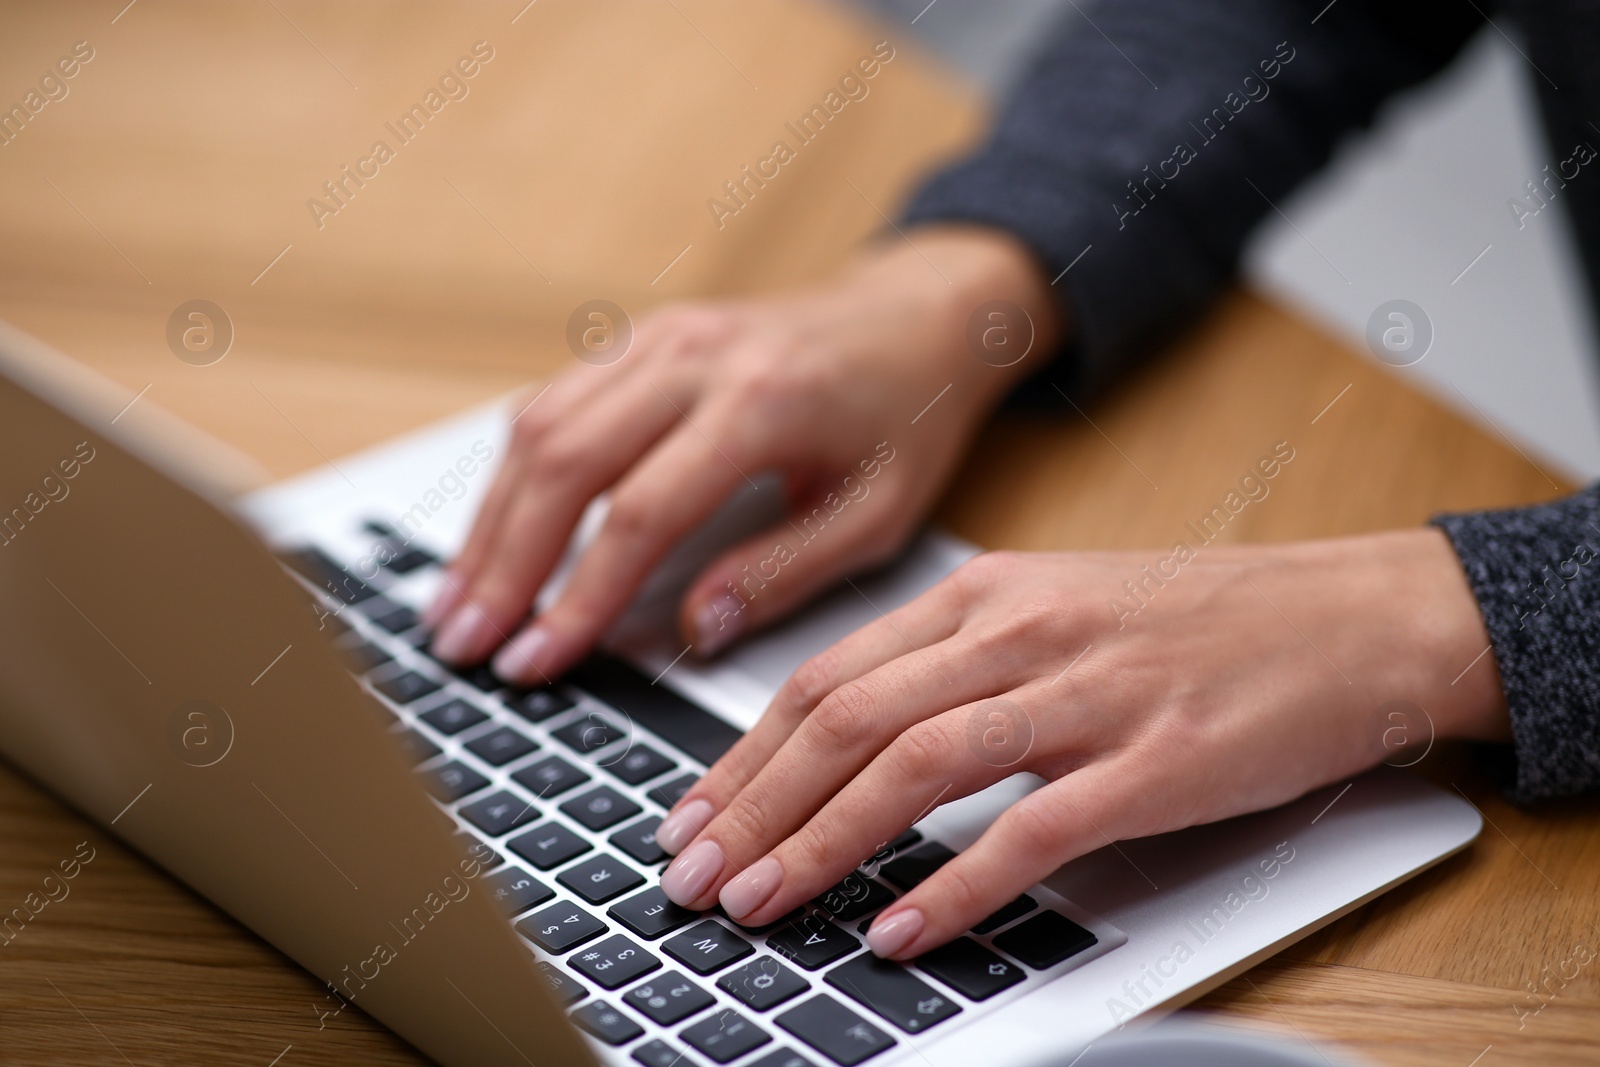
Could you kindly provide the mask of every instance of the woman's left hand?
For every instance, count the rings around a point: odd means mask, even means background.
[[[908,959],[957,936],[1071,859],[1113,841],[1158,833],[1275,805],[1372,766],[1386,755],[1372,714],[1384,702],[1405,699],[1426,710],[1440,735],[1504,740],[1510,730],[1493,656],[1479,613],[1450,544],[1438,530],[1424,529],[1339,540],[1263,547],[1203,547],[1184,563],[1166,553],[993,553],[977,557],[919,599],[858,631],[798,669],[753,729],[684,797],[658,830],[658,841],[677,856],[661,878],[668,897],[697,910],[719,903],[743,925],[762,926],[823,893],[934,806],[970,794],[1022,770],[1048,782],[1006,810],[977,842],[879,915],[866,940],[880,956]]]

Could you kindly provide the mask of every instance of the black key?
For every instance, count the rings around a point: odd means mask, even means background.
[[[963,937],[924,954],[914,961],[916,966],[975,1001],[985,1000],[1025,980],[1023,970],[969,938]]]
[[[457,831],[453,836],[464,855],[478,862],[482,871],[492,870],[505,862],[504,858],[490,845],[463,831]]]
[[[578,982],[565,975],[548,962],[549,961],[536,961],[536,966],[548,983],[558,1005],[564,1007],[580,1000],[588,995],[588,991]]]
[[[338,650],[345,661],[348,669],[357,674],[364,674],[378,666],[392,661],[393,657],[387,652],[373,644],[364,642]]]
[[[633,1050],[632,1058],[646,1067],[695,1067],[686,1056],[662,1040],[652,1039]]]
[[[488,785],[488,779],[477,772],[456,761],[451,761],[423,773],[424,786],[442,803],[452,803]]]
[[[608,1045],[620,1046],[643,1035],[643,1029],[612,1006],[603,1001],[596,1000],[570,1014],[576,1025]]]
[[[592,904],[600,904],[613,899],[644,884],[645,878],[614,857],[601,853],[565,871],[556,880]]]
[[[633,988],[622,996],[622,1002],[660,1025],[670,1026],[714,1004],[716,999],[709,993],[694,984],[679,972],[669,971]]]
[[[398,609],[402,606],[381,593],[365,599],[360,608],[360,613],[371,619],[375,619]]]
[[[373,682],[373,687],[390,699],[400,704],[407,704],[438,691],[439,684],[413,671],[404,671],[397,675]]]
[[[549,798],[567,791],[589,780],[588,776],[559,757],[549,756],[514,773],[512,778],[539,798]]]
[[[573,707],[574,702],[546,688],[540,688],[507,697],[507,704],[520,715],[532,722],[539,723]]]
[[[887,848],[897,855],[907,851],[923,840],[923,835],[915,829],[908,829],[888,844]]]
[[[382,629],[392,634],[398,634],[417,626],[420,620],[418,614],[411,608],[395,604],[391,610],[373,617],[373,622]]]
[[[472,667],[460,668],[445,666],[447,670],[482,692],[492,693],[504,687],[506,683],[496,675],[488,664],[480,664]]]
[[[748,1065],[748,1067],[815,1067],[812,1061],[788,1049],[780,1049],[771,1052]]]
[[[592,846],[569,829],[555,822],[547,822],[505,843],[511,850],[541,870],[550,870],[590,850]]]
[[[484,721],[488,718],[487,714],[463,700],[451,699],[444,703],[421,713],[418,717],[429,726],[446,735],[453,735]]]
[[[282,558],[285,563],[304,577],[311,584],[347,604],[356,604],[379,594],[377,590],[348,572],[344,567],[320,549],[312,547],[286,552]]]
[[[635,743],[620,756],[605,755],[597,762],[627,784],[636,786],[677,768],[676,764],[650,747]]]
[[[561,804],[560,810],[591,831],[602,831],[640,813],[642,808],[610,787],[603,785]]]
[[[1038,908],[1037,902],[1024,893],[983,920],[971,929],[973,933],[981,935],[987,934]]]
[[[819,909],[832,915],[835,920],[846,923],[855,921],[880,909],[895,899],[894,893],[879,883],[867,878],[858,872],[853,872],[814,901]]]
[[[415,730],[407,729],[392,735],[400,746],[403,756],[413,766],[440,754],[442,750],[439,746]]]
[[[915,976],[900,963],[865,953],[840,965],[826,975],[825,981],[908,1033],[920,1033],[961,1012],[962,1008],[942,993]]]
[[[607,990],[615,989],[659,968],[661,964],[655,956],[622,935],[613,935],[569,957],[568,965],[588,977]]]
[[[559,902],[529,916],[516,923],[514,928],[525,937],[547,951],[558,954],[563,953],[605,932],[608,928],[603,921],[571,902]]]
[[[418,548],[406,548],[397,545],[391,547],[395,550],[388,558],[379,561],[379,565],[387,570],[400,574],[408,574],[422,567],[438,563],[438,557],[428,551]]]
[[[682,907],[669,900],[659,886],[652,887],[610,908],[607,914],[642,938],[653,940],[679,929],[698,918],[698,913]]]
[[[1054,911],[1047,910],[994,937],[995,946],[1035,969],[1046,969],[1098,943],[1096,936],[1068,918]]]
[[[651,680],[627,664],[610,656],[594,655],[569,672],[568,681],[628,716],[631,721],[646,728],[704,765],[710,766],[738,741],[741,732],[704,709]]]
[[[857,938],[830,922],[821,914],[813,913],[773,931],[769,936],[767,948],[809,970],[815,970],[834,962],[859,948],[861,943]]]
[[[826,994],[820,994],[775,1018],[776,1024],[843,1067],[852,1067],[895,1045],[895,1039]]]
[[[445,663],[434,656],[431,647],[432,634],[416,646],[418,651],[430,657],[440,668],[465,681],[484,692],[494,692],[506,684],[495,674],[487,663],[469,667],[459,667]]]
[[[624,732],[593,711],[584,717],[553,731],[552,735],[579,754],[591,753],[625,736]]]
[[[608,839],[610,843],[643,865],[652,866],[665,860],[668,856],[655,841],[655,831],[662,821],[660,816],[651,816],[622,829]]]
[[[708,975],[752,954],[755,950],[750,943],[713,920],[706,920],[663,943],[662,951],[701,975]]]
[[[805,979],[770,956],[762,956],[726,974],[716,984],[731,996],[757,1011],[765,1011],[807,990],[809,986]]]
[[[652,789],[646,795],[648,799],[667,810],[671,809],[699,779],[699,775],[691,773],[679,777]]]
[[[731,1009],[725,1009],[682,1030],[679,1035],[683,1040],[719,1064],[728,1063],[770,1042],[772,1037],[751,1020]]]
[[[883,865],[880,872],[883,878],[902,890],[910,890],[925,880],[957,854],[938,842],[931,842],[916,848]]]
[[[484,877],[483,884],[487,886],[491,898],[506,916],[514,916],[546,902],[555,896],[553,891],[518,867],[512,866]]]
[[[498,837],[533,821],[540,816],[532,804],[502,789],[458,809],[460,815],[489,836]]]
[[[503,726],[463,743],[466,749],[493,766],[502,766],[538,749],[538,744],[512,728]]]

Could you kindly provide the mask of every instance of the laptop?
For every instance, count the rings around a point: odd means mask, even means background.
[[[896,564],[832,594],[794,619],[708,664],[687,655],[669,624],[675,592],[716,547],[765,522],[774,492],[757,487],[736,499],[664,563],[600,652],[549,687],[509,689],[483,670],[454,671],[432,658],[417,620],[489,483],[515,410],[496,403],[273,487],[240,496],[217,444],[8,326],[0,326],[0,747],[8,760],[296,960],[325,984],[294,1044],[359,1008],[444,1065],[819,1067],[1062,1063],[1109,1032],[1179,1006],[1470,844],[1482,825],[1473,806],[1403,771],[1385,767],[1266,812],[1142,840],[1115,842],[1065,866],[950,945],[907,965],[874,960],[861,937],[873,914],[972,841],[1005,806],[1041,783],[1023,774],[930,813],[807,907],[761,930],[677,908],[662,896],[653,830],[673,802],[753,722],[788,671],[850,630],[918,594],[976,550],[940,533],[924,534]]]

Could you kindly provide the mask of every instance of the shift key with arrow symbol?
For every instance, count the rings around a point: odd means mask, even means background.
[[[826,973],[826,982],[909,1034],[921,1033],[963,1010],[953,1000],[913,975],[897,962],[880,959],[869,953],[863,953]]]

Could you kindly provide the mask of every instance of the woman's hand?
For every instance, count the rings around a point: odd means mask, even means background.
[[[1049,782],[1007,810],[976,843],[879,915],[866,940],[881,957],[911,958],[960,934],[1067,861],[1112,841],[1155,834],[1275,805],[1372,766],[1386,755],[1372,713],[1390,699],[1412,701],[1427,711],[1440,735],[1492,739],[1508,737],[1508,718],[1483,623],[1452,549],[1438,530],[1423,530],[1269,547],[1201,547],[1188,561],[1159,568],[1173,577],[1146,579],[1164,553],[987,554],[974,559],[924,596],[854,634],[799,668],[754,728],[685,796],[656,833],[664,848],[679,853],[660,882],[670,899],[693,909],[720,903],[738,922],[757,927],[820,895],[931,808],[1026,770]]]
[[[508,681],[535,682],[551,679],[584,655],[623,610],[656,562],[742,484],[765,470],[784,474],[789,519],[712,562],[688,591],[681,612],[685,633],[704,654],[776,618],[846,574],[889,558],[903,544],[949,476],[967,440],[994,403],[1054,345],[1055,317],[1047,286],[1019,244],[995,231],[944,227],[914,234],[915,246],[897,240],[833,284],[805,294],[764,301],[690,304],[660,311],[639,324],[630,353],[612,366],[576,365],[515,421],[510,451],[426,621],[435,627],[434,652],[451,663],[477,663],[501,646],[523,622],[588,502],[611,489],[610,512],[558,601],[501,648],[492,665]],[[1015,303],[1032,318],[1034,358],[1006,368],[987,364],[967,347],[967,322],[979,305],[997,299]],[[799,549],[798,540],[821,525],[816,507],[829,528]],[[771,562],[780,543],[797,559]],[[765,571],[761,583],[750,585],[746,568]],[[872,478],[870,501],[859,491],[865,475]]]

